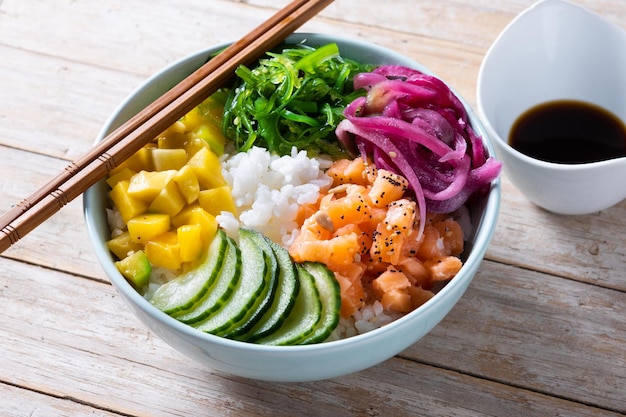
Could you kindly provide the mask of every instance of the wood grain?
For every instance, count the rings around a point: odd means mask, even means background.
[[[4,319],[0,324],[0,367],[3,371],[2,383],[55,397],[70,397],[74,401],[127,415],[175,416],[196,415],[214,416],[231,414],[268,416],[317,415],[331,416],[394,415],[420,415],[436,409],[445,414],[506,416],[510,415],[543,416],[551,410],[559,409],[573,416],[597,415],[601,408],[585,405],[578,398],[567,401],[537,391],[532,384],[522,389],[501,381],[504,368],[496,369],[497,352],[482,352],[474,339],[468,339],[467,315],[484,309],[476,306],[475,299],[481,299],[479,306],[492,309],[515,302],[504,295],[498,304],[483,293],[472,290],[434,332],[397,358],[361,372],[332,380],[298,384],[266,383],[237,378],[215,372],[189,361],[147,330],[125,309],[121,310],[115,290],[108,285],[18,262],[0,259],[0,266],[5,273],[0,279],[0,296],[5,300]],[[555,331],[549,324],[538,330],[528,329],[524,334],[537,338]],[[556,360],[551,353],[537,352],[537,362]],[[622,383],[614,394],[613,405],[618,404],[624,393]],[[455,347],[455,342],[462,343],[455,352],[441,346]],[[590,357],[589,368],[602,362]],[[583,329],[580,339],[589,336],[589,329]],[[472,364],[473,372],[468,372],[465,364]],[[489,267],[477,280],[491,272]],[[49,364],[44,368],[38,367],[39,362]],[[6,405],[0,404],[0,414]]]
[[[606,210],[586,216],[555,216],[532,205],[503,175],[501,215],[485,261],[461,301],[431,333],[393,359],[359,373],[329,380],[302,384],[266,383],[228,376],[191,362],[141,325],[108,282],[91,249],[82,217],[82,202],[77,199],[0,257],[0,415],[5,416],[291,416],[398,416],[421,415],[456,416],[614,416],[626,414],[626,278],[626,201]],[[91,147],[99,130],[116,106],[149,75],[179,58],[207,46],[236,39],[286,4],[286,0],[188,0],[161,2],[144,0],[85,2],[57,0],[42,2],[0,0],[0,210],[5,210]],[[500,30],[533,0],[444,0],[437,2],[395,1],[392,6],[371,0],[341,0],[302,29],[366,39],[409,56],[437,73],[474,106],[476,79],[481,60]],[[625,28],[626,3],[620,0],[573,0]]]

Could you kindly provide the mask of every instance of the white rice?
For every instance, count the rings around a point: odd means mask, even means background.
[[[222,160],[222,170],[224,177],[232,189],[232,193],[238,212],[239,220],[230,213],[223,213],[217,217],[218,222],[232,238],[236,238],[238,227],[247,227],[258,231],[274,241],[288,247],[298,234],[298,227],[295,221],[299,205],[316,202],[320,195],[320,190],[332,184],[332,179],[323,172],[332,164],[330,160],[309,158],[304,150],[299,152],[294,148],[291,155],[279,157],[270,154],[266,149],[255,147],[245,153],[237,153],[233,157],[225,156]],[[378,300],[372,304],[367,305],[350,318],[341,318],[339,325],[327,340],[337,340],[374,330],[397,319],[400,315],[386,313]]]
[[[262,148],[255,147],[244,153],[237,153],[233,156],[223,155],[222,160],[222,171],[225,179],[231,187],[238,218],[231,213],[225,212],[217,216],[218,223],[232,238],[237,239],[239,227],[243,227],[257,230],[269,238],[287,248],[297,236],[298,228],[296,217],[299,205],[317,202],[321,189],[328,188],[332,183],[332,179],[324,172],[332,163],[330,159],[308,158],[306,151],[297,151],[295,147],[290,155],[279,157]],[[374,330],[397,319],[400,315],[385,312],[380,302],[376,301],[360,309],[353,317],[340,319],[339,325],[327,340],[337,340]],[[148,301],[159,287],[176,276],[176,272],[163,268],[153,268],[149,283],[143,295]],[[107,209],[107,219],[112,232],[111,237],[119,235],[126,227],[117,208]]]
[[[332,179],[323,172],[332,164],[330,160],[308,158],[306,151],[298,151],[294,147],[290,155],[279,157],[262,148],[254,147],[247,152],[238,153],[231,157],[227,155],[222,159],[222,171],[225,179],[232,188],[232,193],[237,210],[238,219],[230,213],[225,212],[217,216],[218,223],[231,237],[236,238],[238,227],[254,229],[287,248],[296,237],[297,231],[296,217],[299,205],[317,202],[321,189],[331,185]]]
[[[107,208],[106,211],[107,219],[109,226],[111,230],[111,238],[117,237],[122,233],[126,226],[119,210],[115,207],[113,208]]]
[[[341,317],[338,326],[329,337],[326,341],[337,340],[369,332],[390,323],[402,315],[398,313],[393,314],[385,311],[380,301],[376,300],[371,304],[366,305],[355,313],[352,317],[348,318]]]

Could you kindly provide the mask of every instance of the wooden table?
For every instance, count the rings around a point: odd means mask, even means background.
[[[451,415],[458,416],[587,416],[626,415],[626,201],[599,213],[574,218],[551,214],[531,205],[504,175],[502,209],[496,233],[479,273],[457,306],[431,333],[390,361],[346,377],[312,383],[288,384],[251,381],[219,373],[194,364],[143,327],[124,305],[98,265],[87,238],[80,198],[0,256],[0,416],[302,416],[306,415],[349,416]],[[72,0],[0,0],[0,208],[3,212],[90,148],[101,126],[120,101],[145,78],[168,63],[203,47],[239,38],[285,4],[285,0],[76,1]],[[486,51],[499,32],[518,13],[531,4],[531,0],[456,0],[420,1],[338,0],[301,30],[343,34],[381,44],[424,63],[475,106],[477,70]],[[574,0],[625,27],[626,4],[623,0]]]

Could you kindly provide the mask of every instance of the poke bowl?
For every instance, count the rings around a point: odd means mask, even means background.
[[[112,208],[112,184],[110,179],[104,179],[88,190],[84,195],[84,213],[89,237],[97,257],[112,284],[141,322],[172,347],[194,360],[210,368],[233,375],[254,379],[273,381],[310,381],[326,379],[341,376],[362,370],[387,360],[405,349],[431,331],[451,310],[465,291],[475,275],[483,259],[496,225],[500,202],[499,163],[491,157],[494,153],[491,143],[480,121],[466,102],[450,89],[446,99],[457,104],[466,121],[458,121],[463,129],[469,128],[472,132],[474,142],[470,145],[463,145],[463,153],[471,153],[464,148],[480,148],[472,150],[483,157],[483,169],[459,163],[468,173],[463,179],[463,183],[472,184],[482,175],[486,182],[467,194],[462,202],[453,206],[454,217],[462,231],[463,245],[455,254],[459,266],[452,276],[430,284],[424,291],[410,287],[413,292],[403,293],[405,301],[415,302],[415,298],[420,298],[419,303],[401,312],[386,314],[387,305],[393,305],[395,298],[389,296],[383,310],[380,301],[373,302],[375,314],[381,313],[385,320],[370,317],[364,317],[362,311],[372,311],[371,305],[366,307],[362,290],[358,306],[352,306],[344,294],[346,287],[345,282],[339,280],[341,274],[322,264],[321,259],[332,259],[330,246],[314,246],[313,256],[322,256],[320,259],[308,259],[305,255],[287,252],[304,233],[304,226],[308,220],[298,220],[296,230],[288,244],[280,235],[286,233],[281,228],[278,237],[267,237],[278,230],[275,219],[267,220],[258,212],[249,215],[251,223],[259,225],[258,230],[248,224],[244,225],[240,198],[235,195],[235,188],[248,188],[248,194],[257,192],[263,184],[262,178],[270,174],[256,173],[252,162],[244,160],[232,164],[242,166],[244,175],[248,176],[244,185],[234,185],[235,175],[231,173],[226,173],[226,166],[238,156],[260,151],[258,147],[252,147],[246,151],[229,150],[227,140],[225,148],[218,152],[222,170],[216,177],[224,176],[227,189],[232,190],[231,215],[223,211],[217,217],[225,221],[219,223],[212,239],[208,244],[216,247],[217,236],[233,236],[229,241],[242,246],[239,251],[233,249],[233,253],[238,253],[241,265],[241,275],[246,276],[246,271],[255,271],[248,280],[257,279],[253,276],[279,276],[279,272],[267,273],[270,256],[265,252],[265,262],[255,264],[248,259],[252,259],[251,250],[243,249],[244,241],[249,242],[241,230],[245,228],[250,234],[254,233],[264,242],[269,242],[274,254],[288,253],[287,258],[294,264],[295,272],[306,269],[311,273],[301,272],[308,277],[319,278],[310,268],[300,268],[300,266],[320,266],[332,282],[325,288],[319,286],[312,291],[310,282],[300,279],[298,295],[291,298],[291,315],[280,323],[275,324],[273,333],[258,333],[256,338],[245,339],[239,335],[249,335],[254,328],[258,329],[264,319],[260,319],[243,331],[243,324],[238,327],[238,332],[234,332],[231,317],[228,318],[230,333],[207,331],[207,327],[197,326],[198,321],[189,320],[185,322],[181,317],[193,316],[195,311],[187,303],[183,309],[180,303],[173,303],[171,299],[184,298],[187,291],[175,286],[168,292],[164,288],[172,287],[169,283],[185,281],[181,276],[188,281],[198,280],[199,273],[193,272],[202,268],[199,261],[191,264],[195,267],[178,269],[178,275],[159,277],[163,281],[156,284],[149,278],[149,283],[142,282],[143,290],[138,289],[137,282],[130,279],[124,270],[120,266],[120,259],[114,252],[110,243],[114,234],[116,213]],[[173,63],[148,79],[117,108],[104,126],[98,140],[100,140],[199,67],[226,45],[219,45],[198,52]],[[313,49],[330,44],[336,45],[342,59],[368,64],[373,68],[385,67],[390,70],[406,71],[407,68],[430,77],[440,88],[448,88],[420,64],[406,57],[387,49],[361,41],[328,35],[304,33],[296,33],[286,39],[285,45],[303,45]],[[296,184],[282,184],[290,189],[315,185],[319,190],[323,190],[333,197],[326,202],[339,200],[339,196],[349,195],[348,189],[363,189],[364,185],[346,184],[336,184],[338,176],[332,177],[328,174],[333,168],[333,160],[356,161],[361,149],[364,153],[366,148],[363,144],[354,145],[348,158],[328,157],[323,151],[307,159],[301,151],[295,150],[287,153],[286,158],[292,158],[297,166],[310,166],[312,160],[315,172],[307,177],[301,177],[301,173],[290,172],[284,175],[287,182],[300,182]],[[319,306],[315,307],[319,313],[316,320],[318,333],[321,322],[331,323],[322,336],[318,335],[316,339],[299,337],[290,339],[293,343],[278,343],[275,334],[287,326],[286,322],[303,321],[297,315],[309,315],[308,310],[298,309],[297,305],[305,305],[306,301],[299,301],[307,291],[317,294]],[[362,165],[357,170],[363,178],[369,177],[374,182],[386,172],[388,183],[396,185],[403,178],[382,167],[378,169],[361,153]],[[412,221],[410,229],[422,240],[429,223],[436,215],[427,217],[418,202],[413,201],[412,212],[416,216]],[[337,224],[327,227],[330,218],[324,213],[324,219],[320,220],[321,203],[324,199],[321,192],[305,204],[317,204],[307,219],[317,216],[316,225],[331,229],[336,237]],[[369,252],[352,253],[350,261],[343,266],[348,269],[353,269],[372,257]],[[195,294],[194,303],[205,302],[218,284],[214,283],[203,283],[203,294]],[[202,251],[202,265],[214,263],[220,252],[205,247]],[[248,316],[246,323],[252,323],[253,308],[251,303],[241,311]],[[391,211],[387,208],[376,221],[380,224],[388,220],[385,214]],[[201,323],[212,322],[214,318],[205,314],[199,319]],[[391,265],[384,264],[386,269],[380,272],[399,273]],[[363,322],[374,324],[354,329],[355,322]],[[357,135],[353,130],[344,135],[344,141]],[[274,271],[280,270],[282,258],[277,255],[278,268],[274,265]],[[237,299],[241,293],[231,288],[230,292],[235,295],[230,298]],[[373,242],[372,236],[379,236],[382,232],[374,230],[369,235]],[[409,186],[402,182],[402,192],[408,192]],[[298,213],[303,211],[299,206],[296,211],[290,211],[296,218]],[[374,283],[370,279],[366,285],[369,292]],[[234,220],[238,226],[229,229],[228,224]],[[150,273],[164,269],[153,265]],[[283,161],[280,157],[273,155],[271,161]],[[219,306],[212,309],[213,312],[227,309]],[[420,199],[416,191],[413,198],[423,202],[425,198]],[[269,307],[263,315],[267,316],[273,307]],[[441,236],[437,241],[439,246],[443,245]],[[346,132],[355,126],[344,126]],[[394,152],[387,152],[394,157],[399,156]],[[259,302],[254,300],[254,308],[258,307]],[[369,216],[380,211],[371,210]],[[458,148],[453,153],[459,156]],[[412,202],[410,198],[400,200]],[[241,301],[237,300],[226,304],[231,304]],[[169,299],[161,294],[169,294]],[[215,275],[210,272],[203,275]],[[302,343],[306,339],[311,343]],[[332,310],[332,317],[327,313]],[[447,153],[446,159],[452,157]],[[126,179],[127,188],[130,181]],[[384,287],[377,286],[379,291]],[[489,170],[490,174],[482,173]],[[361,272],[368,268],[362,267]],[[338,214],[343,218],[343,212]],[[280,213],[277,217],[285,216]],[[116,185],[124,181],[119,180]]]

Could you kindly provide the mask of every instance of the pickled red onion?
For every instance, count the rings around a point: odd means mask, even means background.
[[[448,87],[438,78],[407,67],[391,65],[377,67],[373,72],[358,74],[354,79],[354,89],[364,88],[367,92],[367,96],[356,99],[347,106],[344,112],[346,118],[337,126],[336,135],[345,150],[353,154],[369,157],[377,167],[383,168],[404,176],[409,181],[409,187],[414,194],[420,213],[420,233],[424,230],[426,212],[451,213],[476,197],[487,192],[491,183],[501,172],[501,163],[487,154],[483,142],[470,125],[467,113],[462,103]]]

